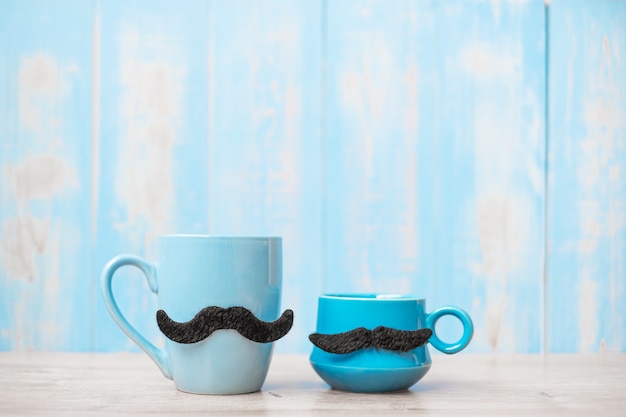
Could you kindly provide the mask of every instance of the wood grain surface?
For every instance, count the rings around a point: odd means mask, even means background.
[[[368,416],[401,414],[439,416],[493,416],[516,415],[586,416],[594,414],[606,417],[623,415],[626,404],[626,358],[623,354],[569,355],[434,355],[433,364],[428,374],[409,390],[386,394],[356,394],[332,390],[315,374],[304,355],[275,355],[266,381],[261,391],[253,394],[226,396],[196,395],[177,391],[172,381],[165,379],[147,356],[139,354],[0,353],[0,416],[39,415],[72,416],[149,415],[157,416],[178,415],[221,415],[232,416],[255,415],[281,416],[306,415]]]

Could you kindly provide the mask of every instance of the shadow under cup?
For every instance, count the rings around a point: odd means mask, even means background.
[[[401,330],[414,330],[430,328],[433,333],[428,342],[434,347],[445,353],[452,354],[464,349],[469,343],[473,334],[473,324],[468,314],[459,308],[447,306],[426,314],[426,300],[410,296],[375,294],[329,294],[320,296],[318,301],[317,334],[336,334],[350,331],[362,327],[372,330],[380,326]],[[346,354],[329,353],[315,346],[310,356],[310,363],[318,375],[334,389],[355,392],[387,392],[407,389],[421,379],[430,368],[432,362],[426,343],[418,348],[405,352],[368,348]],[[463,333],[460,339],[453,343],[442,342],[436,335],[435,326],[437,320],[446,315],[452,315],[458,318],[463,326]]]

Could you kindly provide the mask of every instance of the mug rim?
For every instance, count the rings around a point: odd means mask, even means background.
[[[425,298],[416,296],[409,294],[379,293],[327,293],[319,296],[320,299],[337,300],[367,301],[382,302],[419,301],[425,301]]]

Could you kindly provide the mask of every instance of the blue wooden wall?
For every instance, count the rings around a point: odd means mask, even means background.
[[[200,233],[238,235],[281,235],[284,239],[284,307],[296,310],[294,330],[277,344],[277,352],[309,352],[308,334],[315,330],[316,296],[323,292],[372,291],[416,294],[427,298],[429,309],[452,303],[470,312],[477,328],[470,352],[533,352],[626,351],[626,1],[485,1],[365,0],[155,1],[0,0],[0,350],[116,351],[137,349],[113,323],[100,300],[98,272],[110,257],[125,251],[153,258],[155,237],[162,233]],[[122,270],[113,284],[119,303],[129,320],[155,342],[160,338],[154,319],[156,301],[139,272]],[[457,323],[443,319],[438,329],[446,340],[459,334]]]
[[[626,3],[605,1],[591,2],[554,1],[549,8],[549,60],[548,64],[549,86],[547,95],[549,105],[548,146],[548,212],[547,221],[549,258],[546,271],[547,311],[546,322],[548,327],[547,350],[558,352],[581,351],[626,351]]]

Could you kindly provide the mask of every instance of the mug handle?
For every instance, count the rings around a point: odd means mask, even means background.
[[[121,312],[115,300],[112,290],[112,280],[115,273],[120,267],[128,265],[137,267],[142,271],[145,276],[151,291],[156,294],[158,290],[156,278],[156,266],[142,258],[134,255],[123,254],[112,258],[104,268],[101,275],[101,289],[104,299],[105,305],[113,319],[129,338],[135,342],[157,365],[165,377],[172,379],[172,374],[167,361],[166,352],[162,349],[158,348],[141,334],[132,326]]]
[[[426,320],[426,327],[430,328],[433,333],[428,342],[434,347],[440,351],[447,354],[453,354],[458,352],[465,348],[468,345],[472,338],[474,329],[472,320],[468,314],[463,310],[455,307],[447,306],[436,310],[427,315]],[[454,316],[460,320],[463,326],[463,333],[460,339],[453,343],[448,343],[444,342],[436,335],[435,328],[436,322],[445,315],[450,315]]]

